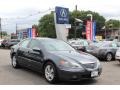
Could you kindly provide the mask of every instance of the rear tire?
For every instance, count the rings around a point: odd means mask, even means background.
[[[11,63],[13,68],[18,68],[19,67],[16,57],[15,53],[12,57]]]
[[[112,53],[107,53],[105,58],[107,62],[108,61],[112,61],[113,57]]]
[[[45,78],[48,82],[54,84],[52,83],[57,83],[58,81],[58,77],[56,68],[54,64],[50,62],[47,62],[45,65],[44,70],[44,74]]]

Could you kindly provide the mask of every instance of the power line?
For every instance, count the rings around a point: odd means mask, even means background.
[[[55,8],[51,8],[47,10],[41,12],[40,10],[39,12],[32,14],[28,14],[30,15],[22,17],[18,17],[6,18],[1,18],[4,19],[24,19],[37,15],[47,13],[49,11],[55,10],[53,9]]]
[[[13,19],[16,20],[14,19],[18,20],[27,19],[34,16],[47,13],[48,12],[54,10],[54,8],[50,9],[52,8],[49,9],[41,12],[42,11],[40,11],[36,13],[28,15],[28,16],[21,17],[17,18],[19,17],[7,18],[2,18],[2,20],[7,20]],[[13,23],[17,24],[15,23],[20,24],[26,24],[30,22],[34,22],[30,24],[32,24],[36,22],[37,24],[37,21],[36,20],[32,20],[28,19],[30,20],[25,22],[19,21],[10,22],[9,24],[5,24],[1,26],[5,26],[12,25]],[[21,23],[16,23],[18,22],[23,22]],[[4,22],[5,22],[6,21],[4,21]]]
[[[9,25],[14,25],[15,28],[16,28],[16,24],[17,24],[17,28],[20,28],[23,27],[29,24],[29,25],[38,24],[38,20],[35,20],[38,19],[38,17],[35,17],[36,19],[34,19],[34,16],[36,16],[36,15],[42,15],[41,17],[45,14],[47,14],[49,12],[54,10],[54,8],[51,9],[52,8],[48,9],[48,10],[42,11],[42,12],[40,11],[33,14],[29,14],[29,15],[23,17],[1,18],[2,19],[2,23],[4,22],[4,23],[7,22],[7,24],[1,24],[1,26],[3,26],[4,28],[2,29],[7,30],[7,31],[10,30],[10,28],[8,28],[9,27]],[[30,19],[34,19],[34,20],[30,20]],[[28,20],[25,20],[25,19],[28,19]],[[5,27],[7,27],[6,29]],[[22,26],[19,26],[22,25]],[[23,21],[24,20],[24,22]],[[11,22],[11,21],[13,21]],[[43,15],[42,14],[43,14]],[[13,26],[12,26],[13,27]]]
[[[26,24],[32,24],[36,21],[32,20],[30,23],[30,21],[26,22],[18,23],[17,24],[21,25]],[[1,26],[6,26],[13,25],[15,24],[12,24],[17,22],[12,22],[14,23],[5,24],[1,24]]]

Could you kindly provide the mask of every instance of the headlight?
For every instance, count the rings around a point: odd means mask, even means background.
[[[99,60],[97,60],[97,67],[101,67],[101,64]]]
[[[79,69],[83,69],[83,67],[79,64],[77,62],[71,61],[70,62],[65,60],[60,60],[60,67],[61,65],[64,69],[65,66],[65,68],[74,69],[78,68]]]

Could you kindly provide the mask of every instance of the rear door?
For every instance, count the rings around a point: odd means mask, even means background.
[[[112,56],[115,56],[115,54],[118,48],[117,44],[113,42],[109,42],[111,43],[108,42],[107,44],[104,45],[105,54],[109,52],[110,52],[114,55]]]

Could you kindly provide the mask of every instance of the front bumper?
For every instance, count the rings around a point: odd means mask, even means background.
[[[119,61],[120,61],[120,52],[116,52],[115,59]]]
[[[97,77],[101,75],[102,69],[103,68],[101,68],[94,70],[90,71],[84,70],[86,71],[71,71],[59,70],[58,72],[59,78],[60,80],[71,81],[78,81],[84,79],[96,78]],[[91,73],[94,71],[98,71],[98,75],[93,77],[92,78]]]

